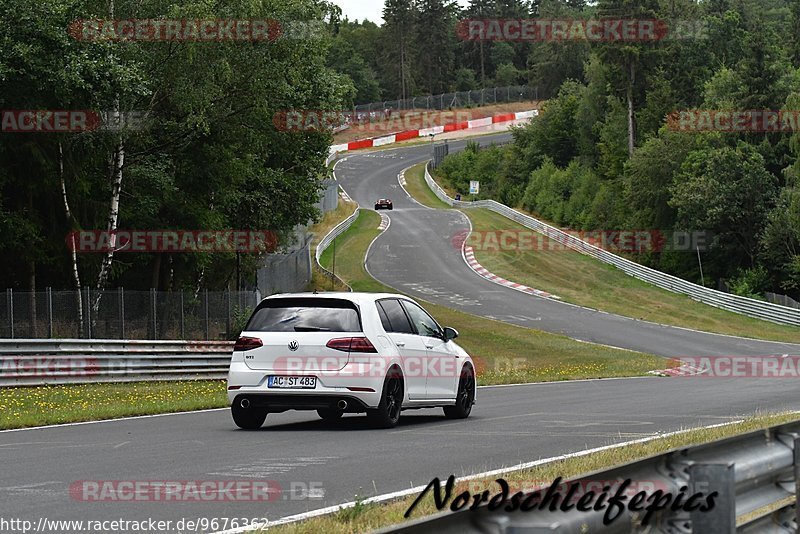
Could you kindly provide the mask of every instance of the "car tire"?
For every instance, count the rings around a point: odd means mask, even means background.
[[[393,428],[397,426],[402,408],[402,404],[404,392],[402,375],[398,372],[387,375],[383,387],[381,399],[377,408],[367,410],[367,416],[372,426],[376,428]]]
[[[338,420],[342,418],[344,412],[340,410],[333,408],[334,409],[328,408],[330,409],[318,409],[317,412],[320,418],[327,421],[333,421]]]
[[[456,396],[456,404],[453,406],[447,406],[443,408],[445,416],[449,419],[465,419],[469,417],[474,402],[475,394],[475,375],[472,367],[466,366],[462,371]]]
[[[246,430],[259,430],[265,421],[267,416],[267,410],[262,408],[243,408],[237,404],[234,404],[231,408],[232,416],[235,423],[239,428]]]
[[[393,206],[389,206],[391,207],[388,207],[388,210],[392,211],[393,210]]]
[[[380,208],[377,204],[375,207],[375,211],[379,211],[380,209]]]

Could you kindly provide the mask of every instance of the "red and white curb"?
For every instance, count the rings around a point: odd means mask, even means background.
[[[359,140],[339,145],[335,145],[330,148],[330,155],[366,148],[380,147],[411,139],[422,138],[456,131],[483,128],[497,124],[529,119],[539,115],[538,109],[513,113],[506,113],[474,120],[451,123],[445,125],[422,129],[404,131],[382,137]]]
[[[388,215],[381,213],[383,214],[380,214],[381,219],[381,223],[378,228],[379,231],[383,232],[387,230],[390,226],[391,222],[391,220],[388,216]]]
[[[485,279],[502,286],[506,287],[531,295],[538,297],[559,300],[561,298],[546,292],[507,280],[490,272],[481,265],[475,257],[473,248],[469,246],[464,246],[464,257],[469,267],[477,274]]]

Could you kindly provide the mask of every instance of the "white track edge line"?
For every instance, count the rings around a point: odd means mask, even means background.
[[[217,408],[179,412],[174,412],[136,416],[97,420],[66,423],[12,429],[0,430],[0,433],[5,433],[26,431],[58,428],[93,424],[108,423],[153,418],[170,416],[199,414],[225,410],[229,410],[228,406],[224,408]]]

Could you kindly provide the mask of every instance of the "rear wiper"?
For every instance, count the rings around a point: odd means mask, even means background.
[[[307,326],[295,326],[294,329],[297,332],[328,332],[331,330],[327,328],[326,328]]]

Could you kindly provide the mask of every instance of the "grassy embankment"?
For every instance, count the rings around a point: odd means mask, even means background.
[[[464,213],[471,219],[475,235],[468,240],[468,244],[473,244],[476,258],[486,269],[506,279],[545,291],[560,297],[563,301],[637,319],[709,332],[778,341],[800,343],[800,329],[751,318],[700,303],[688,297],[664,290],[629,276],[616,268],[564,247],[494,212],[484,209],[464,209]],[[421,164],[406,172],[407,190],[421,203],[437,208],[449,207],[435,196],[424,180],[424,169]],[[499,237],[504,230],[516,236],[521,232],[535,235],[522,241],[526,246],[501,248]]]

